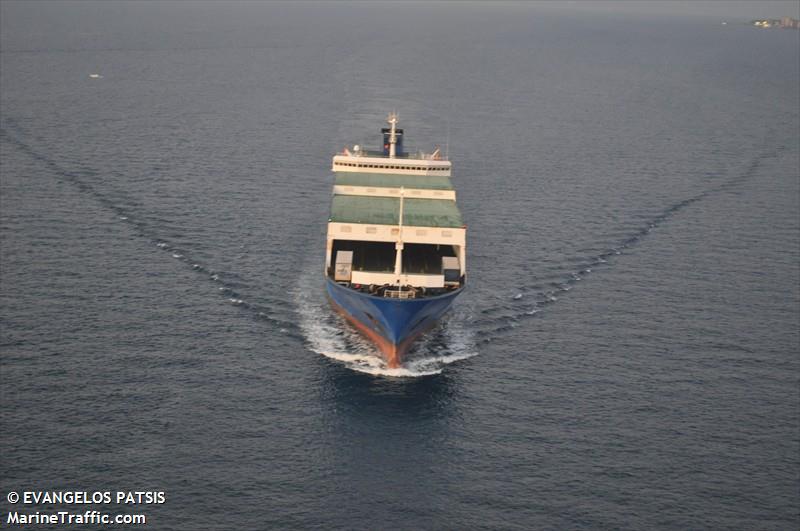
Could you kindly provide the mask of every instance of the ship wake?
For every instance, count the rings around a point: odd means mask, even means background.
[[[645,220],[615,245],[596,255],[578,256],[561,271],[557,271],[550,277],[538,278],[539,282],[517,286],[514,292],[506,293],[504,298],[498,297],[494,303],[485,305],[478,309],[477,317],[472,324],[476,329],[477,342],[488,342],[514,330],[525,320],[541,317],[543,311],[554,304],[594,271],[612,267],[624,254],[651,237],[653,232],[694,205],[723,193],[728,193],[751,180],[756,174],[764,161],[778,157],[786,149],[785,145],[770,149],[766,148],[745,163],[739,171],[734,170],[728,178],[693,195],[668,206]],[[771,135],[765,142],[765,147],[773,144]]]

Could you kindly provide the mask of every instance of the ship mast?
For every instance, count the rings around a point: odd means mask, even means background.
[[[396,281],[398,288],[401,284],[400,279],[402,272],[402,254],[404,245],[402,238],[403,221],[404,199],[404,189],[401,185],[400,192],[399,226],[398,235],[398,239],[396,242],[396,256],[394,273],[395,273]]]
[[[396,112],[392,112],[387,119],[387,121],[391,126],[390,136],[389,141],[390,146],[389,149],[389,158],[396,158],[396,145],[397,141],[396,130],[396,126],[398,119]]]

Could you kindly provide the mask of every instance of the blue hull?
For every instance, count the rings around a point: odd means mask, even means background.
[[[457,296],[462,292],[463,288],[439,296],[414,299],[394,299],[365,294],[340,285],[326,277],[327,291],[332,302],[366,335],[375,341],[391,362],[398,362],[415,338],[433,326],[450,307]]]

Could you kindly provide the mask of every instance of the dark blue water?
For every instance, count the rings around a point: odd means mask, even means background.
[[[152,529],[491,529],[688,528],[797,529],[800,524],[800,135],[798,31],[767,31],[706,19],[599,16],[529,5],[70,3],[1,3],[0,8],[0,276],[1,374],[0,487],[5,521],[10,490],[165,490],[166,504],[144,509]],[[367,345],[332,315],[324,299],[321,273],[331,184],[330,157],[348,143],[372,144],[387,112],[397,109],[411,145],[448,144],[462,213],[469,225],[469,290],[443,325],[421,341],[401,377],[387,376]]]

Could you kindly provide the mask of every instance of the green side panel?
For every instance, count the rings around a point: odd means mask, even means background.
[[[344,223],[399,225],[399,216],[400,200],[393,198],[362,196],[334,195],[332,202],[330,221]],[[409,226],[438,227],[446,227],[459,228],[463,226],[462,218],[455,202],[451,200],[417,199],[405,198],[404,203],[404,225]]]
[[[415,175],[400,175],[376,173],[335,172],[335,184],[345,186],[391,187],[398,188],[402,186],[408,188],[429,189],[452,190],[453,188],[449,177],[436,175],[435,176]]]
[[[451,200],[419,199],[410,199],[406,198],[404,201],[404,225],[413,226],[440,227],[448,227],[459,228],[463,226],[462,218],[455,202]]]
[[[399,199],[391,198],[359,196],[335,195],[332,202],[330,221],[334,222],[349,223],[395,225],[399,224]]]

